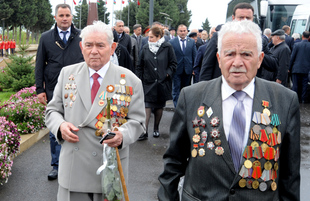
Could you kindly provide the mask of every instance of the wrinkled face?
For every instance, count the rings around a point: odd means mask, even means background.
[[[157,42],[160,38],[160,36],[156,37],[157,36],[153,35],[152,31],[150,31],[148,36],[149,38],[149,42]]]
[[[222,43],[222,48],[220,53],[220,57],[217,52],[218,63],[222,73],[229,86],[236,90],[241,90],[247,86],[256,75],[264,56],[264,52],[257,52],[257,44],[255,36],[253,34],[245,33],[243,34],[227,34],[223,36]]]
[[[206,40],[208,37],[208,33],[206,32],[202,32],[201,34],[201,38],[204,40]]]
[[[94,32],[95,33],[91,33],[84,39],[84,43],[80,42],[80,46],[85,61],[89,67],[97,71],[101,69],[110,59],[110,56],[113,54],[116,47],[116,43],[112,43],[112,47],[107,41],[107,35],[102,33]]]
[[[124,23],[122,22],[118,22],[114,27],[115,31],[119,34],[123,33],[124,29]]]
[[[134,29],[134,33],[138,36],[141,35],[142,29],[141,27],[136,28],[138,29]]]
[[[69,8],[63,8],[59,7],[56,17],[55,15],[54,17],[58,27],[62,30],[65,31],[71,26],[72,22],[72,16]]]
[[[235,11],[235,15],[232,16],[232,19],[235,20],[240,21],[245,20],[249,20],[253,21],[253,11],[250,9],[238,9]]]
[[[186,26],[179,26],[178,30],[177,31],[178,36],[182,39],[184,39],[187,35],[188,31]]]

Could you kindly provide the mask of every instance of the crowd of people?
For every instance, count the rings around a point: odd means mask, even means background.
[[[154,113],[153,137],[160,137],[160,122],[167,99],[173,100],[175,111],[170,130],[170,145],[163,157],[164,161],[164,171],[159,177],[161,186],[158,192],[159,200],[210,200],[300,200],[300,129],[299,102],[306,102],[306,88],[310,66],[310,57],[306,57],[310,49],[309,32],[305,31],[300,42],[289,37],[289,27],[274,31],[266,29],[263,34],[258,25],[254,23],[254,9],[249,3],[239,3],[234,8],[232,17],[233,21],[210,29],[209,34],[206,30],[188,29],[187,25],[181,24],[176,28],[169,28],[158,22],[154,22],[151,26],[144,28],[139,24],[133,26],[133,33],[130,37],[130,27],[125,27],[123,21],[117,20],[112,29],[100,21],[86,27],[81,31],[73,27],[71,8],[66,4],[56,5],[55,16],[55,28],[42,34],[37,54],[36,69],[37,93],[41,104],[47,104],[46,123],[50,131],[52,162],[53,169],[47,177],[51,180],[59,178],[58,200],[102,200],[100,178],[94,174],[102,161],[102,145],[97,142],[108,132],[102,131],[105,119],[109,116],[116,135],[111,139],[106,140],[102,143],[119,149],[126,180],[128,175],[128,146],[138,140],[148,140],[150,115]],[[181,176],[184,180],[183,187],[180,193],[178,189]],[[294,92],[289,89],[292,77]],[[107,111],[107,100],[113,106]]]
[[[8,57],[10,55],[14,55],[16,46],[16,43],[14,39],[7,39],[7,37],[2,37],[2,34],[0,37],[0,51],[1,57]]]

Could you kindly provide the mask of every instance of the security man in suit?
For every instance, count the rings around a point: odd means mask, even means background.
[[[179,25],[177,29],[177,35],[179,36],[174,38],[169,41],[173,47],[174,49],[177,60],[177,67],[176,71],[173,76],[172,94],[173,98],[174,106],[176,107],[180,92],[182,88],[190,85],[191,79],[193,72],[193,67],[197,52],[195,41],[192,39],[187,37],[187,35],[188,31],[186,26],[182,24],[180,25]]]
[[[255,77],[263,59],[261,29],[251,21],[233,21],[223,25],[218,34],[218,51],[217,55],[219,66],[222,72],[222,76],[212,80],[198,83],[182,90],[174,116],[171,123],[170,134],[170,145],[163,157],[164,161],[164,171],[159,177],[161,186],[158,192],[159,201],[179,200],[178,185],[180,177],[185,176],[181,196],[183,201],[213,200],[220,201],[261,200],[276,201],[281,200],[300,201],[300,117],[298,99],[296,93],[275,82],[271,82]]]
[[[57,198],[58,201],[70,201],[68,200],[80,201],[91,200],[96,201],[103,200],[102,191],[103,182],[108,182],[95,173],[102,164],[103,152],[103,145],[99,143],[102,131],[106,123],[104,119],[108,118],[107,113],[111,113],[111,119],[110,121],[116,135],[111,139],[103,141],[110,147],[118,147],[122,167],[124,171],[125,182],[128,177],[129,145],[136,141],[141,133],[144,132],[145,122],[144,97],[143,89],[141,81],[128,69],[115,65],[110,62],[110,57],[113,53],[117,45],[113,41],[112,28],[99,21],[84,28],[81,33],[82,41],[80,45],[85,62],[72,65],[63,68],[59,76],[58,82],[55,88],[53,98],[46,108],[46,125],[56,137],[58,142],[62,144],[59,167],[59,186]],[[107,101],[111,102],[110,110],[107,111]],[[112,98],[111,101],[107,98]]]
[[[72,15],[70,6],[67,4],[58,4],[55,9],[55,17],[56,23],[54,29],[48,31],[43,33],[40,39],[36,57],[35,75],[36,85],[36,92],[40,103],[45,105],[50,102],[53,96],[53,92],[61,69],[65,66],[77,63],[84,61],[83,56],[79,47],[80,37],[79,38],[80,30],[76,29],[72,23]],[[57,179],[58,171],[59,155],[61,147],[56,141],[54,136],[50,131],[49,135],[50,137],[51,159],[51,165],[53,168],[48,175],[48,180],[52,180]]]

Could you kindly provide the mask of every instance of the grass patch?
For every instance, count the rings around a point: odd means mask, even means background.
[[[0,92],[0,106],[2,101],[3,102],[9,99],[11,95],[15,94],[17,92]]]

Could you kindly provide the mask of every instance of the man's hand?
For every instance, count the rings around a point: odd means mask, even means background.
[[[276,79],[276,82],[280,84],[282,83],[282,81],[278,79]]]
[[[48,104],[47,103],[47,97],[45,92],[38,94],[37,96],[39,100],[40,103],[44,105]]]
[[[116,134],[112,139],[105,140],[102,142],[106,144],[110,147],[117,147],[121,145],[123,141],[123,136],[121,132],[119,131],[111,131]]]
[[[75,134],[72,131],[76,132],[80,130],[71,123],[69,122],[63,122],[60,126],[60,130],[63,140],[65,140],[72,143],[75,143],[79,141],[79,137]]]

